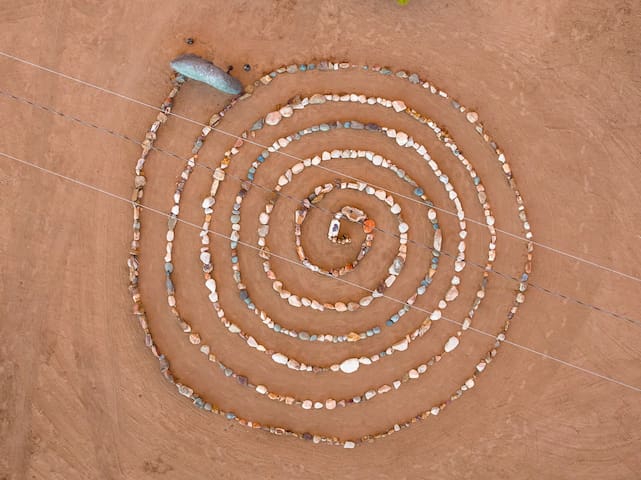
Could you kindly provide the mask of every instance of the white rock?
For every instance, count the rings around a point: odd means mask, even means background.
[[[351,373],[356,372],[359,368],[359,364],[360,366],[359,360],[356,358],[351,358],[344,360],[340,365],[340,370],[344,373]]]
[[[401,208],[399,204],[395,203],[390,209],[391,213],[393,214],[397,214],[401,212]]]
[[[400,146],[404,146],[408,141],[408,135],[404,132],[398,132],[396,136],[396,143]]]
[[[208,289],[212,292],[215,292],[216,290],[216,283],[214,279],[211,278],[207,280],[205,284]]]
[[[393,101],[392,102],[392,106],[396,112],[400,112],[406,110],[406,105],[403,101],[399,100],[395,100]]]
[[[202,252],[200,255],[200,259],[203,264],[209,264],[211,260],[211,254],[208,252]]]
[[[287,118],[292,116],[294,112],[292,107],[288,105],[286,105],[279,110],[279,112],[282,116],[283,117]]]
[[[386,384],[380,386],[377,391],[378,394],[383,394],[388,392],[392,390],[392,389],[393,388]]]
[[[303,163],[301,162],[298,163],[291,167],[291,169],[294,174],[298,174],[302,172],[303,171],[305,167]]]
[[[403,340],[393,345],[392,346],[393,349],[397,351],[403,351],[407,350],[409,345],[409,341],[406,339]]]
[[[437,229],[439,230],[436,230],[434,236],[433,247],[435,250],[440,251],[442,246],[442,233],[441,229]]]
[[[346,441],[344,444],[344,448],[347,449],[351,449],[355,448],[355,443],[351,441]]]
[[[267,392],[267,388],[263,385],[259,385],[257,386],[256,387],[256,392],[258,392],[260,394],[266,394]]]
[[[214,179],[220,182],[224,180],[225,178],[225,172],[222,168],[218,167],[214,172]],[[212,186],[212,191],[215,185],[213,183]]]
[[[309,103],[312,104],[321,104],[326,102],[325,96],[317,93],[317,94],[312,95],[309,100]]]
[[[202,205],[203,208],[210,208],[215,203],[215,199],[213,197],[209,196],[210,197],[207,197],[203,200]]]
[[[448,291],[445,296],[445,300],[449,302],[450,302],[454,300],[458,297],[459,293],[459,292],[456,286],[452,285]]]
[[[467,120],[471,123],[474,123],[478,121],[479,117],[477,113],[472,111],[471,111],[466,114],[466,116]]]
[[[287,298],[288,303],[292,306],[297,307],[301,307],[302,303],[298,296],[294,295],[292,295]]]
[[[456,336],[451,336],[447,341],[444,346],[444,351],[449,353],[450,352],[454,350],[459,344],[459,340]]]
[[[430,318],[430,319],[435,321],[440,319],[442,315],[442,312],[439,310],[435,310],[431,313]]]
[[[261,212],[259,216],[259,222],[263,225],[265,225],[269,223],[269,215],[265,212]]]
[[[281,113],[277,111],[273,112],[271,112],[266,115],[265,119],[265,123],[272,126],[276,125],[281,121],[282,117]]]
[[[405,233],[409,230],[409,226],[407,223],[403,222],[401,223],[400,223],[398,228],[400,233]]]
[[[362,297],[359,302],[360,306],[366,307],[367,306],[373,301],[373,297],[370,295],[368,296]]]
[[[286,365],[288,361],[287,357],[281,353],[274,353],[272,356],[272,360],[276,363],[283,365]]]

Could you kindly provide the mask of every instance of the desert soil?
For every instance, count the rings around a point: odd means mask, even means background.
[[[131,233],[131,206],[117,199],[0,156],[0,479],[294,478],[377,479],[471,478],[630,479],[641,476],[641,282],[540,247],[536,249],[532,283],[637,320],[632,323],[531,287],[508,335],[512,342],[632,386],[635,390],[507,344],[474,388],[438,415],[390,437],[350,450],[269,435],[196,409],[162,378],[131,311],[126,262]],[[0,6],[0,50],[152,105],[160,105],[170,88],[169,60],[183,52],[197,53],[232,71],[246,84],[278,66],[328,58],[416,71],[476,110],[511,161],[538,243],[641,278],[640,132],[641,90],[641,4],[633,1],[413,1],[403,8],[391,0],[365,2],[284,0],[280,1],[178,2],[8,1]],[[175,375],[197,387],[207,400],[249,419],[348,438],[378,431],[447,397],[493,340],[468,331],[465,345],[424,378],[368,403],[330,411],[310,412],[269,401],[225,378],[180,334],[167,309],[162,266],[166,218],[146,212],[143,225],[142,292],[156,342],[171,360]],[[456,330],[444,322],[405,351],[355,374],[301,374],[277,366],[224,330],[213,316],[198,264],[199,232],[181,224],[175,241],[176,281],[181,309],[229,366],[281,391],[314,398],[352,395],[394,378],[419,362]],[[128,199],[139,147],[123,139],[0,94],[0,151]],[[404,83],[361,73],[342,76],[317,72],[281,78],[233,111],[219,127],[238,134],[263,113],[294,96],[332,89],[403,98],[447,126],[485,179],[501,229],[519,233],[513,198],[487,147],[452,109]],[[147,107],[5,57],[0,57],[0,89],[141,141],[156,115]],[[228,242],[215,240],[220,290],[227,314],[262,341],[311,362],[326,363],[386,345],[423,317],[414,311],[379,338],[353,345],[302,344],[265,330],[240,302],[231,279]],[[343,331],[386,318],[395,306],[384,298],[356,314],[315,314],[285,305],[272,291],[254,251],[241,249],[243,277],[262,307],[295,327]],[[306,156],[333,143],[382,151],[426,185],[439,207],[452,208],[430,171],[381,140],[335,131],[288,148],[293,155]],[[340,265],[354,255],[362,236],[355,227],[352,247],[331,246],[325,237],[329,215],[313,210],[303,226],[304,244],[312,259],[327,266]],[[144,203],[167,212],[182,161],[152,152]],[[359,291],[273,259],[276,271],[292,289],[326,299],[356,297]],[[491,275],[487,298],[474,321],[479,329],[495,333],[509,307],[516,282]],[[207,87],[189,82],[179,95],[175,112],[203,123],[230,98]],[[381,278],[397,247],[392,238],[379,233],[371,253],[347,279],[372,287]],[[357,107],[338,105],[295,115],[296,125],[351,117],[393,125],[398,116]],[[276,206],[271,234],[275,252],[293,260],[293,202],[283,199]],[[157,144],[186,158],[200,127],[173,117],[161,131]],[[183,218],[200,224],[210,173],[196,168],[183,198]],[[410,246],[409,261],[389,295],[405,299],[430,262],[426,250]],[[519,276],[524,242],[499,233],[497,271]],[[333,168],[411,196],[411,190],[391,173],[363,170],[362,165],[337,161]],[[324,201],[326,209],[360,203],[385,228],[395,228],[388,211],[376,202],[342,191]],[[432,139],[424,141],[444,163],[474,219],[484,219],[460,167],[447,166],[445,150]],[[243,205],[243,235],[254,242],[256,219],[268,195],[252,190]],[[229,234],[229,214],[238,183],[230,177],[220,191],[216,227]],[[453,261],[444,259],[433,287],[416,304],[430,310],[446,290]],[[431,241],[424,211],[408,201],[400,202],[417,241]],[[213,167],[235,140],[212,132],[199,160]],[[447,314],[461,320],[481,273],[470,265],[463,274],[462,301]],[[483,264],[488,235],[482,228],[469,224],[468,258]],[[335,174],[308,171],[286,193],[300,197]],[[270,186],[293,159],[273,157],[260,180]],[[456,221],[441,214],[446,250],[456,251]],[[258,150],[248,145],[229,171],[240,177]],[[427,137],[422,126],[400,122],[416,138]],[[273,143],[275,133],[260,131],[255,141]]]

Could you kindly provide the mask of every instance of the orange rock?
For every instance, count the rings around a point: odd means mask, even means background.
[[[368,219],[363,222],[363,229],[366,234],[371,233],[374,229],[376,225],[375,221],[371,219]]]

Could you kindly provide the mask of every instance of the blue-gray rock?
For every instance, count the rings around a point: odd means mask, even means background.
[[[225,93],[232,94],[238,94],[243,91],[243,87],[240,81],[228,74],[223,70],[215,65],[211,62],[193,54],[186,54],[173,59],[170,64],[175,71],[191,79],[205,83]]]

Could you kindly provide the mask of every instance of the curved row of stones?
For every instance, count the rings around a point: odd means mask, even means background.
[[[432,266],[418,287],[417,292],[406,301],[403,307],[386,322],[386,327],[395,324],[411,307],[418,296],[424,293],[434,274],[440,253],[442,237],[436,218],[436,213],[424,192],[406,172],[374,152],[349,150],[332,150],[299,162],[280,176],[274,191],[278,192],[292,180],[293,176],[309,167],[320,167],[322,162],[337,158],[367,158],[374,166],[388,168],[414,187],[414,192],[428,207],[428,216],[435,230]],[[317,372],[330,370],[351,373],[359,369],[360,365],[370,365],[383,357],[392,355],[396,351],[404,351],[412,340],[421,336],[428,330],[422,326],[376,354],[359,358],[352,357],[329,366],[308,365],[280,352],[275,352],[258,342],[254,337],[243,332],[225,317],[224,311],[218,302],[216,283],[211,276],[209,265],[203,264],[206,283],[211,292],[210,298],[219,317],[225,326],[246,339],[249,346],[269,355],[274,362],[296,370]],[[243,300],[251,311],[260,317],[264,324],[276,331],[302,340],[339,341],[362,340],[380,332],[380,327],[375,327],[366,332],[351,332],[346,336],[319,335],[285,329],[271,319],[268,314],[254,305],[240,276],[237,247],[240,236],[240,223],[233,223],[230,237],[231,242],[234,277]],[[433,170],[455,207],[460,227],[458,253],[455,268],[457,273],[464,269],[466,227],[462,205],[448,177],[443,174],[424,146],[412,139],[408,139],[406,134],[383,127],[370,125],[368,131],[382,133],[401,147],[412,148]],[[351,128],[362,130],[358,121],[352,121],[312,126],[277,140],[273,145],[260,154],[249,169],[247,181],[242,182],[232,212],[235,221],[240,221],[240,206],[250,187],[258,168],[275,152],[306,135],[318,132],[326,132],[336,128]],[[324,305],[309,299],[303,299],[284,289],[271,269],[268,256],[264,251],[264,241],[259,237],[259,244],[265,260],[263,267],[269,278],[275,282],[275,290],[293,306],[312,305],[330,309],[339,305],[339,311],[350,310],[349,303],[340,302]],[[444,298],[439,301],[438,309],[431,313],[426,322],[440,319],[444,308],[458,297],[459,276],[455,274],[451,280],[451,286]],[[211,212],[220,183],[225,180],[224,165],[229,165],[231,161],[224,159],[220,168],[214,172],[210,195],[202,202]],[[383,296],[385,289],[392,285],[396,278],[396,271],[391,273],[378,288],[358,302],[351,302],[352,311],[363,304],[367,305],[376,297]],[[292,117],[295,111],[321,102],[310,103],[308,97],[294,99],[296,108],[288,105],[278,110],[286,112],[285,117]],[[493,261],[495,240],[494,222],[487,200],[484,204],[492,239],[488,254],[489,262]],[[209,261],[207,230],[212,226],[206,214],[202,232],[205,243],[200,253]],[[399,208],[392,197],[382,190],[374,190],[371,186],[368,193],[376,195],[393,208]],[[401,223],[399,227],[401,247],[407,244],[407,224]],[[259,218],[259,223],[267,222],[274,203],[270,202]],[[397,113],[404,110],[398,101],[388,103]],[[484,294],[485,278],[479,290],[479,301],[472,310],[476,310]],[[231,158],[240,152],[241,143],[225,156]],[[351,183],[354,189],[367,189],[367,183]],[[362,97],[353,94],[341,96],[347,100]],[[337,95],[324,95],[328,98],[342,98]],[[275,122],[265,120],[264,124],[268,125]]]
[[[292,369],[297,370],[317,372],[329,370],[351,373],[357,370],[362,365],[370,365],[385,356],[389,356],[396,351],[403,351],[407,349],[410,342],[428,331],[432,320],[438,320],[441,316],[441,311],[437,310],[423,323],[421,327],[385,350],[370,357],[348,358],[339,364],[335,364],[329,367],[323,367],[306,365],[279,352],[273,352],[257,342],[255,338],[244,333],[234,323],[228,327],[232,333],[237,333],[246,340],[248,345],[271,356],[273,361],[279,364],[285,365]],[[259,166],[268,158],[269,154],[288,145],[291,141],[300,139],[303,135],[315,132],[329,131],[333,128],[348,128],[352,125],[358,126],[357,121],[329,124],[324,124],[300,131],[292,136],[281,138],[259,156],[249,169],[247,181],[243,182],[232,211],[232,231],[231,235],[232,261],[236,281],[241,291],[241,297],[256,314],[260,313],[249,299],[249,294],[242,295],[246,288],[237,274],[238,256],[237,248],[240,235],[240,204],[248,191],[254,176]],[[281,188],[291,181],[294,175],[302,172],[302,169],[312,166],[319,166],[321,161],[336,158],[356,158],[360,156],[369,159],[374,165],[389,168],[416,187],[415,194],[423,196],[423,190],[401,170],[382,157],[371,152],[358,152],[350,150],[334,150],[303,161],[289,169],[279,177],[278,184],[273,191],[280,192]],[[464,219],[464,214],[457,195],[446,176],[442,174],[423,146],[412,141],[395,140],[401,146],[414,147],[418,153],[423,155],[424,159],[429,161],[432,168],[449,193],[450,199],[455,201],[459,219]],[[214,267],[208,263],[211,259],[206,246],[201,253],[201,258],[206,255],[203,268],[206,273],[206,284],[211,291],[210,296],[220,318],[225,319],[224,312],[217,302],[218,298],[215,281],[208,274]],[[445,308],[448,300],[452,302],[458,295],[458,276],[453,276],[452,285],[445,298],[439,302],[439,308]],[[428,216],[432,221],[437,232],[435,254],[439,253],[441,241],[434,209],[430,208]],[[203,201],[206,216],[212,214],[215,201],[215,193],[213,193]],[[217,192],[220,184],[226,177],[219,171],[215,171],[213,177],[212,192]],[[455,269],[459,272],[464,266],[464,249],[465,245],[462,240],[459,246],[459,255]],[[226,367],[222,370],[229,376],[238,377],[240,384],[253,385],[245,376],[236,374]],[[259,219],[260,229],[267,223],[273,203],[270,203]],[[485,283],[483,283],[477,300],[471,311],[471,316],[479,305],[484,293]],[[290,397],[271,392],[271,398],[292,402]],[[455,348],[458,343],[458,337],[451,337],[446,344],[450,348]],[[270,278],[276,281],[268,262],[266,261],[264,268]],[[391,196],[386,197],[383,191],[380,200],[384,198],[392,207],[396,205]],[[385,132],[389,138],[395,138],[396,133],[383,127],[380,131]],[[400,102],[388,102],[387,106],[393,106],[397,112],[403,111],[399,107]],[[466,235],[464,222],[461,221],[460,239],[464,239]],[[260,311],[264,323],[273,324],[265,312]],[[301,332],[298,337],[305,340],[314,338],[306,332]],[[193,343],[199,344],[200,336],[192,333],[190,337]],[[240,141],[228,155],[233,155],[237,154],[241,145]],[[280,109],[288,112],[284,117],[292,117],[294,109],[288,110],[286,106]],[[361,181],[360,184],[352,184],[354,189],[367,188]],[[361,398],[366,399],[372,398],[374,391],[371,390]],[[295,404],[309,405],[310,400],[303,401],[294,400]],[[276,323],[276,331],[294,336],[289,330],[279,330]],[[209,353],[210,349],[207,345],[201,346],[201,351]],[[387,321],[392,324],[399,319],[398,315]],[[485,202],[486,216],[490,216],[489,206]],[[493,220],[489,220],[488,224],[493,234]],[[346,95],[341,98],[355,99],[355,95]],[[401,311],[401,315],[408,311],[410,306],[406,304],[405,309]],[[317,408],[324,403],[316,401],[313,405]],[[302,99],[300,109],[309,103]],[[259,237],[259,245],[262,250],[265,245]],[[488,256],[493,260],[492,244]],[[295,306],[300,306],[298,297],[295,303],[289,303]],[[209,245],[208,237],[204,236],[204,244]],[[378,389],[382,391],[390,386],[383,385]],[[321,338],[331,341],[329,334]],[[289,300],[290,294],[280,295]],[[222,161],[223,165],[229,165],[230,161]],[[267,387],[259,386],[259,393]],[[353,338],[359,334],[353,333],[348,338]],[[329,405],[333,404],[334,399],[329,399]],[[428,199],[424,198],[425,203],[431,204]],[[330,98],[338,99],[337,96],[326,96]],[[409,302],[414,303],[416,295]],[[208,235],[204,228],[202,234]],[[400,232],[408,227],[401,227]],[[367,338],[362,333],[360,338]],[[407,237],[400,239],[406,242]],[[456,335],[461,336],[461,330]],[[370,125],[370,130],[375,131]],[[480,185],[480,181],[475,183]],[[211,224],[207,224],[208,229]],[[358,396],[353,398],[358,400]],[[269,256],[265,255],[266,260]]]
[[[210,273],[205,273],[206,284],[210,291],[210,297],[218,316],[227,327],[245,338],[249,346],[269,355],[274,362],[296,370],[318,372],[331,370],[352,373],[362,365],[369,365],[397,351],[405,351],[412,340],[421,336],[429,330],[425,328],[425,323],[416,331],[402,337],[384,350],[373,355],[364,356],[359,359],[352,357],[329,366],[309,365],[282,353],[273,351],[238,329],[235,323],[229,323],[218,300],[217,285]],[[375,327],[366,332],[359,333],[353,332],[344,336],[333,336],[329,334],[310,334],[306,332],[295,332],[281,327],[269,317],[267,313],[254,305],[241,278],[237,249],[240,236],[240,223],[233,223],[231,235],[232,263],[234,278],[241,293],[241,298],[247,305],[250,310],[260,317],[264,324],[278,332],[303,340],[334,342],[362,340],[380,332],[380,327]],[[284,289],[271,268],[268,253],[265,249],[264,241],[259,237],[260,255],[264,258],[263,267],[267,275],[274,283],[274,289],[294,307],[318,305],[317,309],[336,309],[340,311],[352,311],[363,305],[369,305],[374,298],[383,296],[385,289],[392,285],[398,274],[392,263],[389,275],[380,286],[358,302],[338,302],[334,304],[323,304],[313,299],[302,298]],[[429,272],[421,282],[412,296],[408,298],[401,309],[386,322],[386,326],[394,325],[411,307],[418,296],[424,294],[435,272],[440,252],[442,237],[436,221],[435,210],[431,209],[428,215],[432,220],[435,230],[434,245],[434,255]],[[319,165],[323,160],[328,161],[334,158],[368,158],[386,168],[393,168],[397,173],[402,171],[382,157],[371,152],[347,150],[336,151],[326,152],[301,162],[303,169]],[[345,183],[343,188],[361,189],[372,195],[379,194],[379,199],[387,203],[393,212],[399,208],[393,197],[382,190],[376,190],[365,183],[355,183]],[[451,286],[444,299],[439,302],[439,307],[445,309],[448,303],[455,300],[458,296],[457,285],[461,282],[457,274],[451,278]],[[398,227],[400,243],[399,258],[404,261],[407,242],[408,225],[401,220]],[[239,220],[241,203],[251,184],[247,182],[243,182],[232,211],[234,221]],[[293,178],[292,169],[288,169],[279,179],[279,184],[274,188],[277,192]],[[274,205],[271,201],[259,218],[259,223],[268,222],[269,214]],[[464,268],[464,243],[459,244],[460,269]],[[426,322],[441,318],[441,309],[431,313]],[[263,151],[257,161],[260,166],[269,156],[269,151]],[[213,184],[219,185],[221,175],[214,174]],[[416,183],[403,172],[404,179],[416,187]],[[465,238],[465,224],[461,224],[460,238]],[[454,203],[459,211],[459,217],[463,215],[461,203]],[[208,264],[203,264],[203,270],[209,270]],[[206,245],[201,249],[207,249],[208,239]],[[203,228],[203,232],[206,237],[207,233]],[[453,186],[449,191],[453,193]],[[212,261],[211,256],[206,259]]]
[[[259,215],[258,242],[260,248],[260,256],[265,259],[264,269],[276,292],[292,306],[297,307],[307,307],[318,311],[333,310],[337,312],[352,312],[368,305],[372,300],[371,296],[363,297],[356,302],[349,302],[322,303],[317,300],[299,296],[288,291],[283,288],[283,282],[277,278],[272,269],[269,259],[271,255],[266,243],[269,232],[270,214],[276,204],[273,200],[266,204],[264,211]],[[315,192],[303,200],[303,208],[295,211],[295,232],[297,252],[302,264],[310,270],[329,276],[338,277],[353,269],[369,250],[373,236],[371,232],[366,235],[372,236],[366,239],[355,261],[333,272],[311,264],[305,255],[301,242],[301,226],[313,201],[324,196],[335,189],[363,191],[367,185],[363,183],[359,184],[336,181],[336,184],[327,184],[316,187]],[[400,238],[398,253],[389,268],[389,276],[386,280],[386,286],[390,287],[401,272],[405,259],[409,226],[403,220],[401,216],[401,207],[394,201],[392,196],[386,193],[384,198],[379,200],[384,201],[389,198],[387,204],[391,212],[397,219]],[[279,193],[282,187],[293,180],[293,176],[303,172],[307,167],[301,162],[282,174],[274,191]],[[250,309],[252,303],[245,288],[240,288],[240,295]],[[367,193],[373,195],[374,191],[373,187],[368,187]],[[239,269],[233,272],[239,271],[237,285],[242,283]],[[364,228],[365,232],[371,228],[371,221]],[[232,244],[232,252],[237,250],[236,245]],[[240,213],[234,213],[239,221]],[[238,203],[238,212],[242,203]],[[330,222],[330,227],[337,224]],[[341,212],[339,219],[343,216]],[[331,229],[328,236],[332,234]],[[296,167],[301,164],[301,168]]]
[[[197,407],[226,417],[248,427],[265,430],[277,435],[288,435],[320,443],[339,445],[350,448],[361,443],[384,437],[441,411],[452,401],[460,397],[464,391],[472,387],[476,378],[494,358],[498,348],[504,340],[511,321],[523,301],[531,266],[533,248],[532,237],[523,202],[503,153],[484,129],[476,113],[469,110],[432,84],[421,80],[418,75],[399,71],[395,75],[424,88],[429,92],[449,101],[453,108],[464,115],[495,153],[515,197],[525,236],[529,241],[527,245],[527,258],[514,301],[501,331],[497,334],[494,346],[481,360],[470,378],[444,402],[432,407],[404,422],[398,423],[386,431],[364,436],[358,439],[346,440],[334,437],[291,431],[281,427],[263,425],[237,416],[232,412],[226,412],[200,398],[191,388],[176,381],[170,371],[168,359],[159,352],[152,338],[139,290],[139,255],[143,190],[146,182],[143,169],[145,161],[153,145],[158,129],[166,120],[184,78],[177,75],[170,93],[161,107],[161,112],[147,134],[143,146],[142,154],[136,165],[134,187],[132,198],[134,215],[133,236],[128,263],[130,283],[129,289],[134,303],[133,312],[137,317],[145,335],[145,343],[159,360],[162,373],[166,379],[177,386],[179,393],[190,398]],[[198,152],[206,136],[220,121],[224,114],[240,100],[248,98],[256,87],[269,84],[278,74],[310,70],[333,70],[359,68],[392,76],[391,70],[384,68],[352,65],[348,63],[322,62],[318,64],[292,65],[277,69],[246,88],[245,94],[232,100],[222,111],[212,117],[195,143],[193,153],[178,183],[174,198],[177,204],[186,181],[198,158]],[[444,131],[428,118],[410,109],[404,109],[408,114],[431,127],[440,139],[464,165],[474,180],[481,203],[485,204],[485,191],[469,163]],[[165,270],[168,276],[168,293],[174,291],[170,278],[173,268],[171,261],[171,243],[179,209],[175,208],[169,216],[168,244]],[[214,362],[224,369],[226,375],[236,377],[240,383],[250,386],[242,377],[231,372],[221,364],[205,345],[201,345],[201,350]],[[183,331],[190,334],[192,328],[181,318],[170,293],[168,302]],[[468,328],[473,314],[473,309],[462,323],[462,330]],[[258,392],[274,397],[264,386],[255,386]],[[220,164],[225,169],[229,164],[230,157],[226,156]],[[279,115],[268,116],[271,123],[280,121]],[[484,274],[483,285],[492,266],[488,265]],[[459,340],[451,339],[447,342],[455,347]],[[325,407],[331,409],[333,402],[328,399]],[[190,336],[191,343],[201,343],[196,338]],[[243,143],[239,140],[230,154]],[[317,409],[320,402],[313,402],[312,406]],[[480,302],[481,295],[476,297],[475,304]],[[406,376],[416,378],[415,372]],[[356,97],[356,101],[361,101],[362,97]],[[366,397],[372,398],[371,391]],[[310,405],[308,400],[304,406]],[[246,138],[246,132],[241,136]]]

